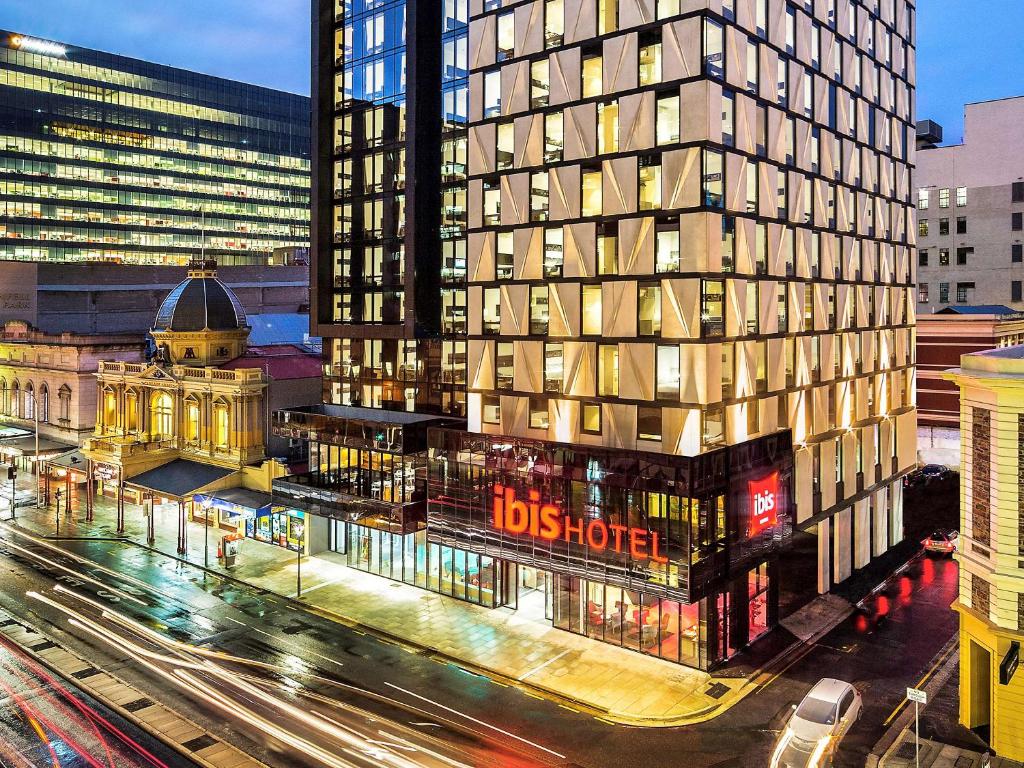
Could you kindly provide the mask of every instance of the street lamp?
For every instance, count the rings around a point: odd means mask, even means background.
[[[301,565],[304,546],[304,520],[297,520],[292,524],[292,528],[298,540],[297,563],[297,582],[296,597],[301,599]]]
[[[55,492],[56,506],[56,534],[59,539],[60,510],[60,507],[62,495],[62,491],[59,487]]]
[[[204,497],[201,503],[201,505],[204,511],[204,568],[209,568],[208,556],[209,548],[208,536],[209,534],[209,518],[211,503],[211,499],[208,497]]]

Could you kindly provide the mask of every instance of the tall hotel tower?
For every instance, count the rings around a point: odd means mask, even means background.
[[[720,664],[810,597],[842,581],[903,538],[901,476],[915,464],[912,165],[915,7],[906,0],[472,0],[434,4],[320,0],[314,210],[316,332],[326,337],[327,403],[315,412],[279,412],[277,429],[314,442],[310,474],[279,483],[288,501],[330,521],[329,547],[348,552],[350,565],[486,605],[507,605],[560,628],[702,669]]]

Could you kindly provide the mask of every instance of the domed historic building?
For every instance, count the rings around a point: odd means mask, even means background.
[[[249,332],[244,311],[235,293],[217,278],[215,262],[202,261],[191,264],[187,279],[173,289],[159,307],[151,333],[161,359],[165,362],[192,366],[224,363],[244,353]]]
[[[154,540],[154,510],[169,505],[178,509],[179,552],[186,551],[187,518],[203,520],[215,493],[230,488],[267,493],[272,477],[284,473],[284,466],[265,458],[266,391],[270,378],[259,365],[238,365],[245,352],[250,331],[242,305],[232,290],[217,278],[215,262],[193,260],[185,279],[167,295],[156,315],[151,332],[155,350],[147,363],[100,362],[97,377],[97,415],[95,431],[82,450],[91,463],[90,481],[98,484],[98,493],[117,499],[119,532],[125,528],[125,502],[143,504],[150,541]],[[218,515],[212,526],[244,535],[245,516]]]

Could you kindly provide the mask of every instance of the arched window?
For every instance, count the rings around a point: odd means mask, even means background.
[[[24,391],[24,405],[23,410],[24,418],[28,420],[34,420],[36,412],[35,390],[32,383],[28,382],[25,386]]]
[[[169,438],[174,436],[173,419],[173,399],[169,393],[159,391],[152,394],[150,402],[150,433],[155,438]]]
[[[230,424],[228,404],[224,401],[218,401],[214,406],[214,439],[215,447],[220,448],[228,448],[229,444],[229,428]]]
[[[63,422],[69,422],[71,409],[71,389],[66,385],[62,385],[59,390],[58,394],[59,402],[59,419]]]
[[[39,401],[38,405],[39,411],[39,418],[40,422],[49,422],[49,398],[48,387],[45,383],[41,383],[39,391]]]
[[[21,396],[20,385],[16,379],[12,385],[10,400],[10,404],[9,415],[19,419],[21,413],[21,404],[20,400]]]

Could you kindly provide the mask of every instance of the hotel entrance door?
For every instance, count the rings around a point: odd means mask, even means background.
[[[553,618],[552,595],[552,574],[537,568],[506,562],[507,571],[504,583],[507,587],[504,604],[516,610],[518,614],[526,618],[541,621],[549,621]]]

